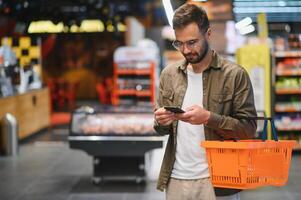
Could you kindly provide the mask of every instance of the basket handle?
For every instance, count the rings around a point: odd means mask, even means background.
[[[239,117],[238,119],[255,120],[264,120],[264,125],[261,137],[263,141],[267,140],[267,129],[268,121],[270,121],[272,130],[272,135],[274,140],[277,141],[278,141],[277,131],[274,123],[274,119],[271,117]]]

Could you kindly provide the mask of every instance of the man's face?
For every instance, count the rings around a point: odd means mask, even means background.
[[[176,40],[173,45],[178,47],[177,48],[183,55],[189,63],[194,64],[201,62],[204,58],[208,52],[209,46],[207,38],[207,31],[205,34],[201,32],[200,31],[196,23],[191,23],[183,28],[177,29],[175,29]]]

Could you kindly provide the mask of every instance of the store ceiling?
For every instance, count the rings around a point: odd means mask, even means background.
[[[26,22],[26,23],[37,20],[52,20],[54,23],[62,21],[66,23],[80,23],[81,20],[86,19],[100,19],[105,20],[110,19],[123,20],[125,16],[132,15],[136,15],[143,16],[145,13],[145,3],[150,0],[130,0],[126,1],[122,0],[0,0],[0,14],[14,19],[17,21]]]
[[[0,37],[2,35],[14,33],[26,33],[30,24],[34,21],[49,20],[55,25],[62,24],[59,22],[63,22],[64,26],[70,27],[74,25],[79,26],[84,19],[98,19],[105,24],[113,24],[114,26],[120,22],[123,23],[127,16],[137,16],[146,27],[155,26],[160,26],[165,25],[168,23],[162,3],[162,0],[0,0]],[[186,2],[186,0],[172,0],[171,2],[174,9]]]

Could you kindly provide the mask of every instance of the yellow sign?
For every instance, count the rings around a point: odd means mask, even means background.
[[[3,37],[1,40],[1,45],[6,45],[12,48],[18,60],[20,67],[23,67],[27,65],[32,65],[33,63],[37,66],[35,67],[40,69],[38,70],[41,71],[41,43],[39,38],[37,39],[32,38],[28,37],[24,37],[14,38],[14,43],[12,37]]]
[[[238,49],[237,54],[237,63],[246,69],[249,74],[252,83],[254,94],[256,111],[260,112],[264,112],[267,117],[271,116],[271,81],[270,74],[271,70],[270,63],[270,48],[266,45],[247,45]],[[270,127],[268,131],[270,139]]]
[[[268,36],[268,27],[266,19],[266,15],[265,13],[261,13],[257,15],[258,27],[258,34],[260,38],[267,38]]]

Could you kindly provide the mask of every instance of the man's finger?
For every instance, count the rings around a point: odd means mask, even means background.
[[[161,108],[157,110],[153,113],[157,115],[166,114],[172,114],[172,112],[168,111],[163,108]]]
[[[172,118],[175,116],[172,114],[161,114],[163,115],[158,115],[156,116],[156,120],[159,120],[168,118]]]
[[[187,119],[191,117],[192,116],[192,112],[191,114],[188,110],[187,112],[180,114],[175,114],[175,117],[178,119],[182,120],[183,119]]]
[[[170,119],[164,119],[166,120],[161,120],[159,123],[162,125],[169,125],[174,121]]]

